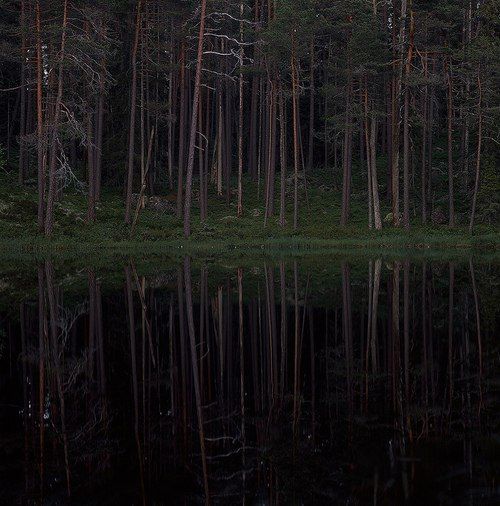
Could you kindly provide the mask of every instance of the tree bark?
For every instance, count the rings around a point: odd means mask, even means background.
[[[298,95],[297,91],[298,85],[297,66],[295,56],[295,41],[292,37],[291,75],[292,73],[292,98],[293,120],[293,143],[294,165],[294,213],[293,226],[294,230],[297,230],[298,224],[298,181],[299,159],[298,123]]]
[[[309,108],[309,128],[308,151],[308,161],[307,165],[309,171],[312,169],[314,158],[314,120],[315,114],[314,106],[315,92],[314,69],[314,36],[311,41],[310,48],[310,75]]]
[[[477,80],[479,97],[478,102],[478,133],[477,148],[476,161],[475,180],[471,214],[469,226],[469,233],[472,233],[474,226],[478,192],[479,188],[480,178],[481,153],[482,147],[482,129],[483,125],[482,108],[482,84],[480,74],[480,69],[478,69]]]
[[[45,143],[43,137],[43,73],[42,50],[41,27],[41,21],[40,0],[36,0],[36,57],[37,91],[36,105],[37,109],[37,162],[38,208],[38,217],[37,224],[40,232],[44,230],[45,188]]]
[[[46,207],[45,220],[45,235],[48,237],[52,236],[54,220],[54,204],[56,196],[57,186],[56,161],[57,156],[57,142],[61,107],[63,92],[64,63],[68,14],[68,0],[64,0],[63,7],[63,14],[61,40],[58,68],[58,83],[56,100],[55,104],[51,136],[50,151],[49,176],[49,184]]]
[[[184,237],[189,238],[191,231],[191,212],[192,182],[194,162],[194,153],[196,137],[196,133],[198,109],[198,104],[200,91],[202,64],[205,24],[207,0],[201,0],[200,26],[199,31],[198,42],[197,59],[193,100],[191,124],[186,180],[186,192],[184,206]]]
[[[132,202],[132,196],[134,169],[135,126],[136,118],[137,75],[137,54],[141,27],[142,5],[142,0],[137,0],[137,6],[135,30],[134,43],[133,42],[131,65],[132,69],[131,88],[130,105],[131,109],[130,114],[128,149],[126,200],[125,223],[131,224]]]
[[[448,94],[447,115],[447,132],[448,154],[448,187],[449,209],[449,226],[452,227],[455,225],[454,198],[453,164],[453,107],[451,67],[451,62],[448,62],[447,67],[447,90]]]

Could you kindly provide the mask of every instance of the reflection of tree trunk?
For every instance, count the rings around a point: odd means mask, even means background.
[[[132,261],[131,265],[132,271],[139,296],[141,305],[142,312],[142,316],[143,330],[147,332],[149,343],[150,355],[153,366],[156,367],[156,361],[154,355],[153,342],[151,326],[147,311],[146,296],[145,292],[144,279],[141,283],[140,281],[135,267]]]
[[[210,500],[208,481],[207,465],[205,447],[205,440],[203,422],[203,417],[201,396],[199,378],[199,373],[196,346],[194,319],[193,312],[192,291],[191,268],[190,257],[185,257],[184,262],[185,294],[186,300],[186,308],[191,354],[192,369],[198,424],[203,473],[205,496],[205,504],[209,504]]]
[[[378,344],[377,341],[377,322],[378,304],[380,283],[381,273],[381,259],[377,259],[375,262],[374,275],[373,287],[372,308],[371,331],[371,352],[372,370],[373,374],[377,374],[378,370],[377,349]]]
[[[352,317],[350,273],[349,265],[345,262],[342,262],[341,268],[342,274],[342,289],[343,313],[342,324],[345,353],[346,374],[347,388],[347,397],[349,424],[352,424],[353,406],[353,386],[352,382],[353,378],[353,354],[352,331]]]
[[[367,316],[366,339],[366,345],[364,361],[365,371],[365,401],[367,406],[368,400],[368,373],[369,355],[369,351],[371,343],[371,328],[373,316],[372,309],[373,311],[373,263],[370,259],[369,263],[368,294],[368,311]]]
[[[136,353],[135,330],[135,323],[133,299],[132,286],[132,276],[130,266],[125,267],[126,283],[126,293],[128,313],[129,334],[131,358],[131,365],[132,385],[134,408],[134,431],[137,450],[143,504],[145,504],[145,495],[142,449],[139,434],[139,410],[138,389],[137,374]]]
[[[28,384],[31,380],[28,376],[27,365],[26,340],[26,316],[25,303],[21,302],[19,306],[20,335],[21,341],[21,354],[20,359],[22,363],[23,393],[23,413],[22,420],[24,431],[24,458],[26,463],[24,472],[25,476],[25,484],[27,490],[28,488],[28,471],[29,453],[28,432],[29,428],[30,402],[28,399]]]
[[[406,402],[409,403],[410,384],[410,345],[409,324],[410,326],[409,303],[410,277],[410,268],[409,261],[407,258],[404,263],[403,296],[403,315],[404,337],[404,358],[405,390]]]
[[[392,309],[391,313],[392,319],[392,372],[393,384],[392,382],[393,399],[395,406],[400,397],[397,394],[399,390],[399,378],[398,378],[400,367],[399,361],[400,353],[400,321],[399,314],[400,310],[399,306],[400,296],[399,290],[400,272],[400,266],[399,262],[394,262],[394,266],[392,276],[392,295],[391,299],[392,303]]]
[[[38,271],[38,322],[39,344],[39,421],[38,419],[40,433],[39,435],[40,457],[40,499],[43,504],[44,488],[44,460],[45,456],[44,452],[45,434],[44,428],[45,396],[45,344],[47,333],[47,325],[45,304],[44,277],[44,270],[43,266],[39,266]]]
[[[475,313],[476,327],[477,337],[478,353],[479,375],[480,380],[482,376],[482,342],[480,320],[479,300],[475,276],[474,266],[472,260],[473,259],[469,259],[469,267],[472,285],[474,301]]]
[[[428,380],[428,363],[427,340],[427,302],[426,298],[427,286],[427,275],[426,264],[424,261],[422,268],[422,279],[421,302],[421,308],[422,314],[421,318],[422,324],[423,359],[423,371],[422,375],[424,384],[423,387],[424,392],[425,412],[424,414],[425,418],[425,429],[427,428],[428,410],[429,403]]]
[[[276,338],[277,334],[276,329],[276,316],[274,300],[274,282],[273,269],[267,266],[265,267],[266,277],[266,301],[269,342],[269,358],[270,376],[269,374],[271,389],[270,393],[273,400],[274,401],[277,389],[277,345]]]
[[[453,263],[450,262],[449,267],[449,286],[448,309],[448,369],[449,391],[449,409],[451,413],[453,397],[453,331],[454,325],[453,318],[454,314],[453,310],[454,306],[454,286],[455,276]]]
[[[181,384],[182,406],[183,449],[184,457],[186,457],[185,453],[187,450],[187,396],[186,391],[187,387],[186,368],[185,336],[184,298],[183,289],[183,271],[179,267],[177,275],[178,299],[179,334],[181,366]]]
[[[169,302],[169,320],[168,327],[169,349],[169,362],[170,384],[170,403],[173,422],[172,425],[172,435],[175,439],[175,430],[177,423],[177,413],[175,400],[174,365],[174,326],[173,299],[175,295],[171,294]],[[175,450],[175,444],[174,447]]]
[[[243,274],[242,269],[238,269],[238,298],[239,320],[239,351],[240,373],[240,393],[241,431],[241,437],[243,446],[242,457],[243,481],[244,481],[243,490],[245,489],[245,485],[246,475],[245,471],[246,465],[246,455],[245,448],[246,444],[245,429],[245,369],[244,364],[243,319],[244,314],[243,311],[243,289],[242,282]]]
[[[49,312],[50,338],[51,338],[52,354],[60,407],[61,427],[64,451],[64,456],[66,475],[67,495],[71,495],[69,455],[67,433],[66,429],[65,402],[61,375],[60,352],[58,344],[58,309],[56,299],[53,276],[54,276],[52,265],[48,260],[45,265],[45,271]]]
[[[310,367],[311,379],[311,425],[312,443],[314,448],[315,442],[316,411],[316,402],[315,379],[316,375],[315,370],[315,352],[314,329],[314,308],[310,308],[309,313],[309,322],[310,330],[309,328],[310,340],[310,359],[311,363]]]
[[[286,347],[287,333],[287,316],[286,293],[286,280],[285,265],[283,261],[280,261],[280,289],[281,311],[281,324],[280,328],[281,348],[280,380],[281,389],[280,394],[282,401],[284,396],[285,384],[286,362],[287,349]]]
[[[299,384],[300,379],[299,376],[299,342],[300,332],[299,334],[300,322],[298,294],[298,273],[297,262],[294,260],[294,315],[295,313],[294,322],[295,320],[294,327],[294,403],[293,410],[294,408],[293,427],[294,437],[296,436],[298,417],[299,389],[300,385]]]

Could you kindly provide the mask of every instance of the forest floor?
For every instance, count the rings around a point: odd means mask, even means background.
[[[67,189],[61,202],[56,203],[56,223],[53,236],[49,241],[38,232],[36,223],[37,205],[36,182],[31,180],[22,188],[12,175],[0,174],[0,252],[22,251],[26,253],[47,252],[87,252],[101,255],[126,254],[171,254],[188,253],[225,254],[232,252],[240,255],[264,250],[278,254],[326,250],[384,250],[416,251],[430,249],[467,250],[498,255],[500,251],[500,227],[493,225],[478,224],[471,236],[467,229],[467,209],[462,209],[457,203],[457,227],[449,228],[446,224],[421,226],[416,211],[411,229],[394,228],[386,221],[381,232],[368,228],[366,198],[363,194],[353,194],[349,227],[339,226],[341,191],[335,183],[325,184],[324,173],[307,178],[307,195],[302,183],[298,231],[293,231],[292,180],[287,184],[287,224],[283,229],[279,225],[279,180],[276,185],[275,216],[264,226],[263,191],[249,181],[245,181],[243,217],[237,218],[236,195],[232,193],[228,204],[225,196],[209,195],[208,210],[209,217],[204,223],[199,219],[198,199],[195,191],[191,240],[183,239],[182,221],[174,216],[175,195],[165,195],[159,201],[167,210],[142,209],[134,233],[124,222],[124,206],[122,192],[105,190],[98,206],[96,223],[86,223],[86,198],[84,194],[73,189]],[[384,207],[381,217],[386,217],[390,210]]]

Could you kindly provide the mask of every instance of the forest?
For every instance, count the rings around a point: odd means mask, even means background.
[[[223,234],[279,234],[280,228],[289,234],[328,237],[353,227],[375,235],[383,229],[460,230],[466,235],[480,227],[496,234],[500,207],[498,73],[500,62],[500,2],[496,0],[114,0],[4,0],[0,2],[1,43],[0,48],[0,219],[4,236],[19,236],[19,228],[49,238],[65,231],[64,225],[80,229],[104,222],[106,234],[116,229],[130,237],[144,224],[178,230],[179,238],[222,227]]]
[[[373,504],[485,506],[500,505],[500,85],[500,0],[0,0],[0,504],[288,504]]]

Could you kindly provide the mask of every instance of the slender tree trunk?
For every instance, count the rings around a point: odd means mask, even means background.
[[[168,145],[167,150],[168,176],[169,184],[169,189],[173,190],[173,128],[174,106],[174,77],[173,73],[174,57],[174,25],[172,20],[171,27],[170,58],[169,59],[169,77],[168,81],[169,85],[168,90],[168,124],[167,141]]]
[[[264,226],[267,226],[267,220],[274,214],[274,191],[275,169],[275,154],[276,146],[275,142],[276,134],[276,95],[274,73],[273,73],[270,79],[269,86],[268,120],[267,145],[267,160],[266,183],[265,215]]]
[[[481,152],[482,148],[482,128],[483,124],[482,109],[482,85],[480,75],[480,69],[478,69],[477,80],[479,97],[478,102],[478,133],[477,148],[476,161],[475,180],[471,214],[469,226],[469,233],[472,233],[474,225],[478,193],[480,181]]]
[[[446,75],[447,81],[448,100],[447,109],[447,125],[448,159],[448,187],[449,209],[449,226],[452,227],[455,225],[454,198],[453,163],[453,108],[453,99],[452,94],[453,90],[452,85],[451,66],[451,62],[448,62]]]
[[[37,108],[37,155],[38,161],[37,165],[38,199],[38,218],[37,222],[39,231],[44,231],[45,187],[45,161],[44,148],[45,144],[43,136],[43,106],[42,102],[43,98],[43,73],[42,50],[41,27],[41,23],[40,0],[36,0],[36,46],[37,90],[37,96],[36,100]]]
[[[134,41],[132,51],[131,65],[132,69],[130,104],[130,119],[129,128],[128,151],[127,174],[126,200],[125,223],[130,225],[132,216],[132,196],[134,169],[135,128],[136,116],[137,77],[137,55],[141,28],[142,6],[142,0],[137,0],[137,11],[136,16]]]
[[[427,186],[426,170],[427,164],[426,156],[427,138],[428,105],[428,85],[426,81],[424,87],[422,121],[421,146],[421,207],[422,205],[421,214],[421,218],[422,224],[425,224],[427,220],[427,196],[426,192]],[[427,65],[426,54],[424,53],[422,58],[424,70],[424,79],[427,80]]]
[[[205,23],[207,0],[201,0],[200,26],[199,31],[198,42],[197,59],[193,100],[191,125],[186,180],[186,192],[184,206],[184,237],[189,238],[191,231],[190,215],[191,211],[192,183],[194,160],[194,153],[196,137],[196,133],[198,109],[198,104],[200,91],[202,64]]]
[[[343,159],[343,172],[342,195],[342,203],[341,218],[340,222],[341,226],[346,226],[349,220],[351,187],[351,167],[352,145],[352,131],[351,120],[352,122],[351,112],[352,76],[349,74],[346,92],[346,108],[345,117],[344,136]]]
[[[370,142],[370,153],[372,158],[371,163],[371,170],[372,182],[371,187],[373,194],[373,204],[374,222],[376,230],[382,230],[382,224],[380,206],[377,171],[376,148],[377,126],[377,121],[374,115],[371,119]]]
[[[26,50],[26,4],[25,0],[21,0],[20,24],[21,34],[21,62],[20,97],[20,115],[19,164],[19,183],[23,185],[26,171],[25,164],[25,155],[26,151],[24,145],[24,139],[26,132]]]
[[[239,52],[239,80],[238,87],[239,85],[238,118],[238,194],[237,213],[238,217],[242,216],[243,208],[242,209],[243,191],[242,185],[243,167],[243,114],[244,110],[243,95],[244,88],[243,73],[243,23],[244,5],[242,0],[240,2],[240,42],[241,44]]]
[[[368,116],[368,87],[365,79],[364,90],[360,90],[362,94],[361,99],[364,106],[364,120],[363,125],[365,141],[366,151],[367,180],[368,213],[368,225],[370,229],[373,227],[373,196],[372,185],[371,162],[372,161],[371,152],[372,147],[370,143],[369,123]]]
[[[279,85],[279,110],[280,132],[280,226],[285,228],[286,220],[286,147],[286,136],[285,113],[285,107],[282,86],[281,79]]]
[[[398,46],[398,68],[395,80],[393,119],[393,142],[392,165],[392,177],[391,181],[392,191],[392,206],[393,222],[394,226],[400,226],[399,195],[399,179],[400,175],[399,164],[400,132],[400,118],[403,72],[403,60],[406,41],[406,28],[407,6],[407,0],[401,0],[400,25]]]
[[[86,138],[87,146],[87,160],[88,182],[89,187],[88,190],[88,198],[87,221],[90,222],[95,222],[95,206],[96,202],[95,187],[96,178],[95,173],[95,160],[94,151],[93,128],[93,121],[92,123],[93,112],[89,109],[87,112],[87,134]]]
[[[409,172],[410,168],[410,150],[409,127],[409,111],[410,91],[409,86],[411,67],[413,52],[413,36],[414,32],[413,13],[410,11],[410,41],[408,47],[405,70],[404,97],[403,137],[403,219],[404,227],[407,231],[410,227],[410,176]]]
[[[102,171],[102,157],[103,135],[104,107],[105,90],[104,77],[104,61],[102,64],[102,73],[100,77],[99,94],[97,105],[97,124],[95,146],[96,155],[95,158],[95,167],[94,171],[95,175],[95,197],[96,201],[100,200],[101,193]]]
[[[293,142],[294,164],[294,213],[293,226],[294,230],[297,230],[298,224],[298,182],[299,160],[298,122],[298,94],[297,90],[298,86],[297,65],[295,57],[295,41],[292,37],[291,75],[292,73],[292,98],[293,120]]]
[[[56,169],[57,147],[59,124],[63,92],[64,76],[64,64],[66,40],[68,13],[68,0],[64,0],[60,51],[59,56],[58,83],[56,100],[55,104],[51,136],[50,151],[49,176],[49,184],[46,207],[45,220],[45,235],[48,237],[52,236],[54,220],[54,205],[57,189],[57,178]]]
[[[184,169],[185,157],[184,153],[185,149],[185,134],[186,108],[186,86],[185,53],[184,41],[181,45],[180,68],[180,103],[179,114],[180,118],[179,125],[179,133],[178,140],[179,144],[178,159],[178,171],[177,194],[177,201],[176,214],[179,219],[182,213],[183,197]]]
[[[308,170],[312,170],[314,155],[314,112],[315,87],[314,74],[314,36],[311,41],[310,50],[310,77],[309,116],[309,129],[308,152],[308,162],[307,164]]]

